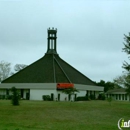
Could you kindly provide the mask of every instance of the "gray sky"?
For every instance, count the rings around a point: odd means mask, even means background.
[[[0,61],[3,60],[12,63],[12,67],[16,64],[30,64],[44,56],[46,52],[47,48],[47,28],[53,27],[58,29],[57,36],[58,37],[57,41],[58,45],[57,50],[60,57],[91,79],[95,81],[100,81],[100,79],[107,81],[111,81],[118,75],[122,74],[122,64],[124,60],[127,60],[127,55],[124,53],[122,51],[124,39],[124,34],[128,35],[130,31],[130,0],[66,0],[0,0]]]

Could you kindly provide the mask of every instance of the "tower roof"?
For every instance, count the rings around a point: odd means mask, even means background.
[[[48,29],[48,42],[47,51],[45,55],[40,59],[28,66],[22,70],[18,72],[10,77],[4,80],[2,83],[67,83],[82,84],[91,85],[95,85],[95,83],[87,77],[70,65],[62,59],[61,59],[57,53],[56,46],[56,34],[57,30],[52,29]]]

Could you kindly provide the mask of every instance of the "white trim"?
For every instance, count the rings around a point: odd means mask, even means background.
[[[36,89],[56,89],[56,87],[57,83],[3,83],[1,84],[0,85],[0,89],[8,88],[12,88],[13,86],[19,89],[33,89],[31,88]],[[104,87],[98,86],[86,85],[78,84],[74,84],[74,87],[79,90],[84,90],[99,91],[104,91]]]
[[[104,87],[98,86],[86,85],[78,84],[74,84],[74,87],[79,90],[85,90],[98,91],[104,91]]]
[[[37,89],[56,89],[56,83],[4,83],[0,84],[0,89],[7,88],[12,88],[13,86],[19,89],[32,89],[30,88]]]

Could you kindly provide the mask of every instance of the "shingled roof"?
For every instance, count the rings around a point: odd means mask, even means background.
[[[112,89],[107,91],[106,94],[111,94],[124,92],[127,93],[126,90],[126,88],[119,88],[117,89]]]
[[[61,59],[57,53],[56,48],[56,36],[57,30],[52,29],[48,29],[48,47],[47,52],[43,57],[25,68],[17,73],[6,79],[1,83],[67,83],[82,84],[91,85],[95,85],[95,83],[87,77],[70,65],[62,59]]]

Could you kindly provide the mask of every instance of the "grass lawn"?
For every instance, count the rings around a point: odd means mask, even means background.
[[[113,100],[111,105],[106,101],[98,101],[76,102],[54,102],[32,101],[20,101],[20,106],[13,106],[11,105],[11,101],[5,100],[0,100],[0,130],[118,130],[117,123],[120,118],[123,118],[128,121],[130,118],[130,103],[128,102],[114,101]]]

